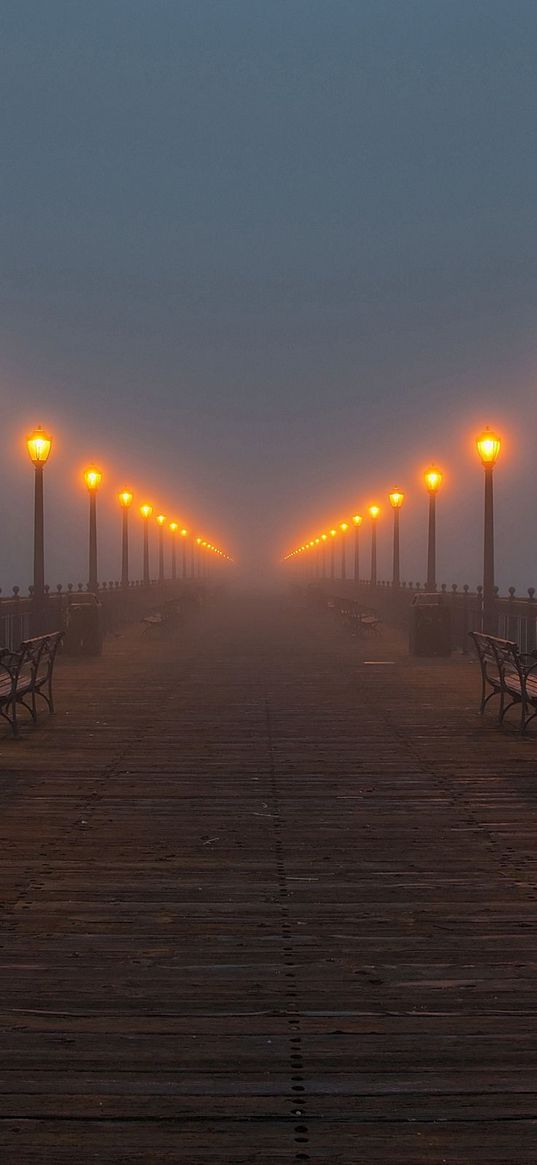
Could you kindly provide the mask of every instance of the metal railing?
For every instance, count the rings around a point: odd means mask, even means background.
[[[44,596],[39,600],[31,594],[21,596],[19,587],[13,587],[13,594],[8,597],[0,596],[0,645],[14,651],[23,640],[32,636],[65,629],[68,609],[71,605],[91,601],[97,598],[101,606],[103,632],[107,634],[125,623],[139,620],[152,609],[167,599],[174,598],[194,589],[198,591],[203,588],[203,580],[183,579],[153,582],[147,587],[138,581],[130,583],[126,588],[116,582],[102,583],[94,593],[79,583],[77,587],[70,583],[65,589],[59,584],[53,592],[46,586]]]
[[[372,585],[366,580],[358,582],[332,579],[314,579],[309,584],[310,591],[317,588],[324,593],[355,600],[365,607],[375,609],[385,623],[406,631],[409,625],[411,603],[416,595],[428,593],[425,585],[411,583],[395,586],[387,581]],[[537,647],[537,605],[534,588],[529,588],[527,598],[516,597],[515,588],[510,587],[507,596],[502,596],[496,587],[493,608],[494,634],[516,642],[522,651],[534,651]],[[470,647],[468,636],[470,631],[483,630],[483,590],[481,585],[472,592],[467,584],[460,589],[456,583],[450,587],[444,584],[434,593],[439,602],[449,606],[451,614],[451,640],[453,648],[466,653]]]

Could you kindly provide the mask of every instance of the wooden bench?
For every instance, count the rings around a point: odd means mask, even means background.
[[[498,719],[501,724],[508,710],[516,705],[520,705],[521,718],[520,725],[521,732],[525,732],[529,723],[537,714],[537,659],[535,655],[520,653],[517,643],[480,632],[470,632],[480,662],[482,683],[480,713],[483,714],[486,706],[493,696],[498,695],[500,699]]]
[[[161,633],[172,631],[178,628],[184,613],[184,605],[182,599],[172,599],[164,602],[160,607],[155,609],[143,617],[142,621],[145,626],[145,631]]]
[[[48,634],[23,641],[16,652],[0,648],[0,714],[10,725],[14,736],[18,735],[17,706],[22,704],[30,713],[34,722],[37,720],[37,697],[41,696],[45,700],[50,713],[54,712],[52,685],[54,664],[58,648],[63,636],[63,632],[53,632]]]
[[[362,608],[356,600],[341,599],[336,601],[336,611],[342,620],[351,630],[351,634],[362,638],[369,634],[380,634],[381,621],[376,611],[371,608]]]

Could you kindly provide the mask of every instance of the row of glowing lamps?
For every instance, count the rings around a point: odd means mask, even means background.
[[[476,439],[476,447],[484,468],[491,471],[496,463],[501,449],[501,438],[487,427]],[[284,562],[309,550],[327,543],[330,538],[335,538],[340,531],[344,535],[352,524],[356,529],[362,525],[363,519],[361,514],[356,513],[352,517],[351,522],[343,521],[336,527],[331,528],[328,533],[323,533],[319,536],[303,544],[284,556]],[[431,466],[424,474],[424,479],[427,490],[430,495],[436,495],[443,482],[443,472],[435,466]],[[401,509],[405,499],[405,493],[399,488],[394,488],[388,495],[389,502],[394,510]],[[369,506],[367,511],[372,521],[376,521],[381,513],[381,507],[375,503]]]
[[[26,443],[29,455],[36,469],[42,469],[48,460],[52,445],[52,438],[39,426],[28,436]],[[83,473],[83,478],[90,493],[96,493],[101,485],[103,476],[102,471],[94,466],[90,466]],[[212,543],[198,536],[195,540],[197,545],[230,562],[230,556]],[[123,488],[117,495],[118,501],[123,509],[130,509],[134,498],[133,492],[128,488]],[[178,521],[172,521],[167,524],[170,531],[174,535],[179,531],[182,538],[188,538],[189,530],[184,527],[180,528]],[[145,503],[139,506],[139,514],[147,522],[153,515],[153,505]],[[160,513],[155,515],[155,521],[159,527],[164,528],[168,520],[165,514]]]

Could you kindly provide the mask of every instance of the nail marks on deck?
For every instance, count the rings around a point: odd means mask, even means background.
[[[360,645],[278,600],[232,600],[187,627],[175,642],[151,643],[135,629],[109,645],[102,661],[60,662],[57,715],[20,743],[1,742],[0,828],[2,885],[0,1139],[3,1165],[176,1162],[185,1165],[317,1162],[326,1165],[536,1162],[537,951],[535,842],[537,819],[536,741],[515,738],[476,718],[478,673],[467,661],[408,663],[392,639]],[[393,667],[362,666],[373,658],[396,660]]]

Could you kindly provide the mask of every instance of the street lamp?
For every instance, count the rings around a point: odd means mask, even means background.
[[[121,582],[122,587],[128,588],[129,582],[129,557],[128,534],[128,521],[129,509],[133,500],[133,495],[131,490],[125,488],[118,494],[118,498],[122,511],[122,559]]]
[[[164,580],[164,536],[163,532],[166,521],[166,515],[160,514],[156,516],[156,521],[159,528],[159,544],[158,548],[159,552],[158,561],[159,561],[158,572],[158,580],[161,584]]]
[[[333,528],[329,531],[331,540],[330,547],[330,579],[334,581],[335,575],[335,540],[337,533],[337,529]]]
[[[360,577],[360,527],[362,523],[362,515],[356,514],[351,518],[354,526],[354,577],[355,583],[359,583]]]
[[[150,586],[149,551],[149,520],[153,512],[153,507],[149,504],[144,504],[140,506],[140,514],[144,523],[143,546],[143,586]]]
[[[476,439],[476,447],[485,472],[484,521],[484,558],[483,581],[483,628],[485,632],[494,633],[496,629],[494,593],[494,527],[493,504],[493,471],[500,452],[501,444],[501,439],[487,427]]]
[[[371,519],[371,569],[370,582],[372,586],[376,586],[377,582],[377,520],[380,513],[380,507],[375,504],[368,507],[368,512]]]
[[[172,535],[172,546],[171,569],[171,577],[174,582],[177,576],[176,555],[176,533],[179,527],[177,522],[173,521],[169,523],[169,528]]]
[[[38,600],[42,599],[44,595],[44,506],[43,483],[43,470],[51,451],[52,438],[39,426],[27,437],[26,442],[28,452],[35,469],[34,518],[34,598]]]
[[[180,531],[182,542],[182,578],[186,580],[187,574],[187,546],[188,530],[183,527]]]
[[[102,480],[102,474],[100,470],[92,466],[85,470],[83,475],[88,490],[90,507],[89,512],[89,569],[88,590],[93,593],[97,593],[98,587],[97,564],[97,530],[96,507],[97,492]]]
[[[325,532],[321,536],[321,576],[324,580],[326,577],[326,544],[328,536]]]
[[[400,555],[399,524],[400,510],[403,503],[405,495],[400,489],[396,488],[389,494],[389,500],[393,510],[394,523],[393,532],[393,561],[392,584],[395,588],[400,585]]]
[[[341,579],[346,581],[346,540],[345,536],[348,529],[348,522],[341,522],[339,526],[342,535],[341,548]]]
[[[423,475],[429,495],[428,547],[427,562],[427,591],[436,591],[436,495],[443,481],[443,475],[440,470],[433,466]]]

